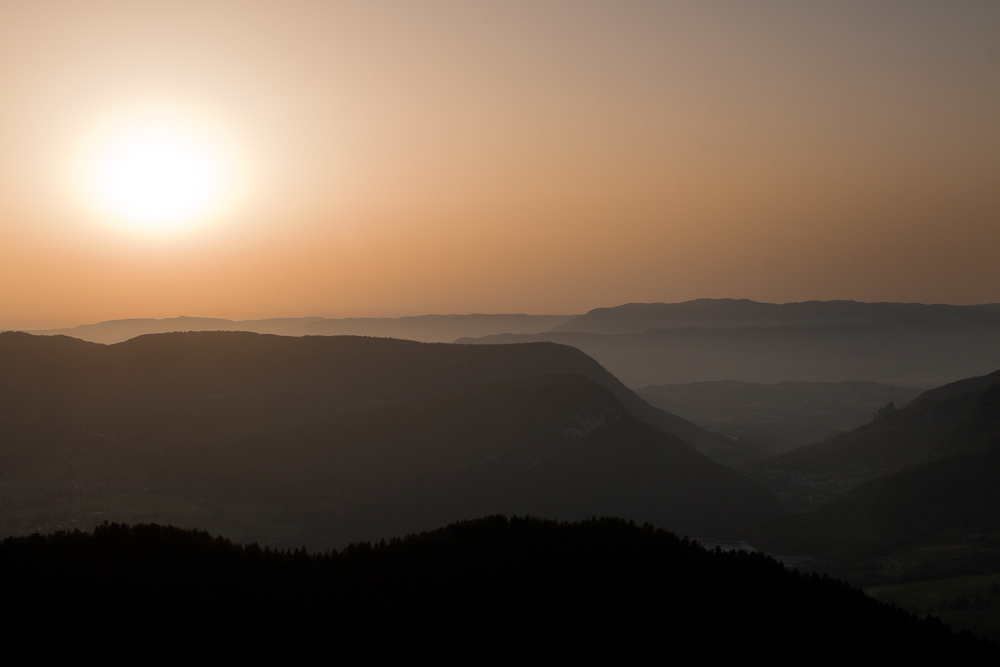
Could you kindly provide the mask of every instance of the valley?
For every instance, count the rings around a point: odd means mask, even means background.
[[[1000,294],[1000,2],[650,2],[646,0],[431,2],[0,0],[0,591],[10,660],[79,662],[91,653],[112,664],[631,664],[670,660],[995,663],[1000,655]]]
[[[825,572],[905,602],[922,582],[991,576],[1000,569],[1000,499],[994,483],[1000,460],[1000,371],[925,389],[870,380],[764,382],[736,363],[725,380],[654,384],[633,390],[585,352],[592,347],[508,335],[453,344],[365,336],[289,335],[237,331],[146,333],[108,346],[63,335],[0,334],[0,531],[7,536],[84,529],[102,523],[169,524],[200,529],[244,543],[315,550],[431,530],[459,519],[498,514],[574,521],[609,515],[649,523],[708,543],[726,543],[764,551],[799,569]],[[866,365],[878,344],[850,327],[872,325],[872,319],[889,308],[865,309],[869,322],[790,322],[759,304],[740,304],[741,317],[722,318],[711,310],[673,322],[717,325],[716,329],[657,329],[651,336],[690,336],[711,357],[723,356],[734,335],[748,336],[744,323],[781,340],[840,337],[827,362],[849,374],[852,363]],[[884,331],[991,332],[994,325],[984,306],[970,324],[965,311],[926,311],[927,319],[874,321]],[[592,328],[606,333],[554,331],[526,336],[564,341],[566,336],[635,336],[620,329],[651,324],[602,312],[593,325],[585,315],[554,328]],[[992,638],[981,614],[962,622],[958,593],[929,604],[958,624]],[[808,343],[774,347],[778,365],[804,376],[817,371],[798,360],[811,353]],[[919,345],[886,360],[878,377],[905,376],[906,359],[923,353]],[[967,362],[938,354],[941,376],[964,372]],[[806,309],[825,318],[845,304]],[[631,353],[670,365],[650,350]],[[860,334],[862,342],[848,346],[842,341]]]

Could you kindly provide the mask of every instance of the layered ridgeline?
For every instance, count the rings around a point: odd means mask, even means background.
[[[107,347],[64,337],[0,334],[0,490],[6,534],[89,524],[94,518],[201,526],[238,538],[269,543],[326,547],[425,529],[465,517],[502,512],[575,520],[601,514],[624,516],[690,534],[730,535],[742,526],[780,513],[775,498],[751,480],[704,457],[661,428],[691,424],[651,407],[580,351],[558,345],[466,346],[354,337],[289,337],[219,332],[152,335]]]
[[[860,653],[893,659],[997,660],[997,646],[885,605],[836,580],[796,573],[760,553],[709,551],[666,532],[608,519],[565,524],[520,518],[490,517],[374,545],[360,543],[330,554],[280,553],[159,525],[102,525],[94,531],[5,540],[0,546],[0,592],[8,609],[17,611],[4,628],[26,645],[44,645],[47,656],[73,658],[96,637],[112,635],[101,643],[102,656],[135,661],[137,655],[165,662],[190,661],[191,657],[232,660],[340,659],[353,663],[430,659],[434,664],[645,661],[658,649],[677,655],[701,654],[742,659],[749,654],[854,658]]]
[[[221,318],[179,317],[158,319],[146,318],[115,320],[60,329],[41,330],[28,332],[37,335],[65,335],[93,342],[112,344],[145,334],[196,331],[241,331],[292,336],[319,335],[356,335],[400,338],[424,342],[451,342],[460,337],[509,333],[518,334],[544,332],[577,316],[548,315],[502,314],[437,315],[433,314],[398,318],[324,318],[320,317],[280,318],[235,321]]]
[[[970,539],[995,539],[1000,533],[1000,443],[1000,370],[990,375],[968,379],[928,391],[901,409],[884,408],[871,424],[818,444],[760,462],[753,470],[753,476],[777,493],[790,508],[815,506],[810,511],[760,526],[754,534],[759,545],[786,553],[862,550],[877,551],[923,544],[964,544]]]
[[[578,347],[633,389],[651,385],[733,380],[761,383],[820,381],[825,382],[864,381],[926,388],[1000,368],[1000,309],[997,305],[967,306],[851,302],[845,301],[776,304],[708,299],[676,304],[634,304],[593,311],[544,333],[488,336],[459,342],[499,343],[549,341]]]
[[[800,302],[781,304],[764,303],[743,299],[698,299],[680,303],[632,303],[610,308],[597,308],[554,327],[551,331],[605,334],[639,333],[655,329],[759,327],[839,323],[859,323],[895,320],[947,321],[987,318],[1000,318],[1000,304],[962,305],[881,302],[871,303],[845,300]]]
[[[31,333],[68,336],[109,344],[145,334],[184,331],[245,331],[293,336],[314,335],[358,335],[399,338],[427,342],[480,342],[497,343],[547,341],[575,346],[596,359],[632,388],[659,384],[733,380],[762,383],[801,381],[865,381],[916,387],[928,387],[987,372],[1000,366],[1000,349],[993,343],[1000,333],[1000,304],[965,306],[839,301],[774,304],[728,299],[701,299],[682,303],[631,304],[593,310],[581,316],[508,314],[430,315],[395,318],[278,318],[240,321],[191,317],[119,320]]]

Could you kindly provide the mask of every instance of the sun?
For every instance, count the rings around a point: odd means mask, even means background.
[[[106,119],[88,134],[78,158],[75,179],[78,192],[88,208],[96,215],[118,227],[146,233],[163,234],[185,231],[218,217],[234,198],[238,169],[221,131],[193,114],[161,109],[143,109],[120,114]]]
[[[113,213],[147,227],[160,227],[178,224],[203,214],[213,206],[223,190],[223,167],[220,160],[203,141],[180,128],[167,126],[150,126],[133,129],[110,142],[94,163],[93,184],[95,197]]]

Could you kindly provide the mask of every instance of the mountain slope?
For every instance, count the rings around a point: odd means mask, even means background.
[[[995,484],[1000,472],[1000,372],[928,391],[910,404],[853,433],[772,460],[758,477],[780,492],[784,491],[766,477],[780,470],[800,480],[800,486],[822,491],[822,484],[846,486],[849,481],[859,480],[845,492],[802,514],[770,520],[752,529],[755,545],[785,553],[863,552],[884,553],[889,549],[966,543],[970,535],[995,543],[1000,531],[1000,485]]]
[[[734,534],[742,526],[781,513],[773,498],[744,476],[712,462],[669,435],[641,423],[625,411],[611,393],[581,376],[552,375],[497,381],[438,398],[403,402],[348,412],[289,430],[229,439],[215,445],[213,459],[198,455],[202,445],[179,438],[164,446],[155,469],[172,474],[162,482],[193,479],[207,467],[215,470],[211,487],[196,485],[189,493],[226,492],[233,502],[244,500],[243,489],[272,489],[276,500],[285,502],[286,519],[307,527],[313,545],[325,534],[369,539],[431,527],[456,518],[494,512],[574,519],[605,515],[626,516],[691,534]],[[286,495],[294,487],[294,499]]]
[[[566,373],[583,375],[610,389],[632,414],[652,425],[687,440],[710,441],[719,437],[693,424],[649,405],[591,358],[572,347],[546,343],[514,346],[462,346],[348,336],[291,338],[239,332],[189,332],[140,337],[109,347],[83,343],[66,337],[42,337],[12,332],[0,333],[0,394],[6,390],[10,402],[26,399],[25,389],[40,385],[52,401],[60,397],[73,403],[62,409],[75,410],[107,392],[134,391],[148,403],[178,399],[193,390],[214,397],[229,395],[255,398],[261,410],[285,401],[342,405],[420,397],[451,391],[479,382],[541,374]]]
[[[874,555],[892,554],[894,550],[964,545],[972,538],[985,539],[991,552],[996,553],[997,536],[1000,531],[1000,486],[996,482],[1000,472],[1000,448],[997,441],[985,451],[926,462],[859,485],[803,514],[788,515],[763,522],[748,530],[754,545],[773,553],[804,555],[860,553]]]
[[[108,347],[66,338],[0,334],[0,492],[8,533],[79,523],[97,511],[125,520],[162,521],[167,515],[186,525],[218,526],[243,539],[293,544],[303,540],[326,546],[429,527],[445,521],[497,511],[540,513],[565,518],[618,513],[697,533],[727,532],[779,512],[775,499],[748,478],[713,463],[672,436],[632,417],[629,406],[646,404],[576,349],[548,344],[516,346],[463,346],[348,337],[284,337],[219,332],[146,336]],[[648,422],[671,417],[647,405]]]
[[[982,453],[1000,438],[1000,371],[989,375],[965,380],[925,392],[906,406],[886,414],[869,424],[831,439],[751,464],[746,468],[753,477],[770,488],[791,508],[801,508],[822,502],[859,484],[926,462],[958,455]]]

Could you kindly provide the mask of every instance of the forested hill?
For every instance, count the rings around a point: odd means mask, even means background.
[[[666,532],[609,518],[573,524],[492,516],[377,545],[359,544],[323,555],[271,551],[160,525],[100,525],[92,534],[80,532],[6,539],[0,547],[0,592],[10,613],[6,636],[53,659],[97,651],[104,658],[167,662],[181,658],[366,660],[431,659],[437,663],[540,662],[554,660],[635,660],[709,652],[715,659],[753,656],[847,658],[861,654],[899,659],[997,660],[997,646],[891,608],[838,581],[796,573],[760,553],[710,551]]]
[[[431,314],[396,318],[348,318],[332,319],[319,317],[280,318],[234,321],[220,318],[180,317],[157,319],[150,318],[114,320],[62,329],[37,330],[27,332],[40,335],[64,335],[88,341],[109,344],[121,342],[144,334],[197,331],[237,331],[294,336],[317,335],[349,335],[391,337],[426,342],[451,342],[462,336],[480,336],[501,333],[533,333],[545,331],[576,316],[563,315],[489,314],[448,315]]]

